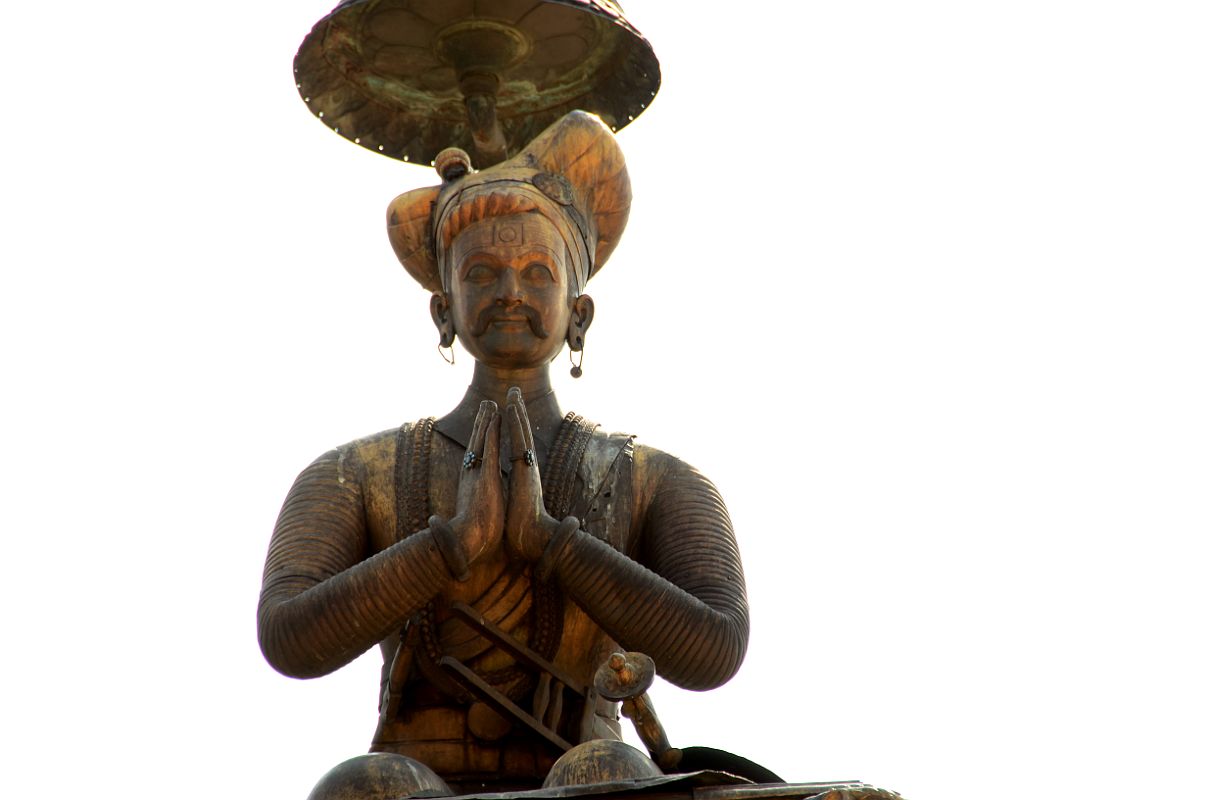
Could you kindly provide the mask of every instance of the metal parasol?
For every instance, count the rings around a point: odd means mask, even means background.
[[[454,145],[473,153],[475,166],[486,167],[515,154],[550,124],[571,110],[582,109],[597,114],[615,131],[640,115],[656,95],[660,81],[659,63],[649,43],[611,0],[345,0],[318,23],[302,43],[294,62],[297,89],[313,113],[340,135],[369,149],[400,160],[429,164],[440,150]]]

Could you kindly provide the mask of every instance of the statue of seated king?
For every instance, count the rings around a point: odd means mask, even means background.
[[[550,382],[550,364],[564,346],[580,356],[596,310],[586,284],[605,265],[625,230],[631,195],[625,161],[611,130],[591,113],[575,112],[562,118],[509,160],[476,172],[464,151],[446,149],[435,161],[441,184],[403,193],[388,208],[388,235],[401,264],[431,295],[431,315],[444,348],[457,339],[476,361],[471,384],[453,410],[350,442],[320,456],[300,473],[283,504],[268,550],[258,611],[259,642],[268,663],[285,675],[306,679],[331,673],[377,645],[383,657],[379,721],[369,751],[332,770],[310,797],[373,800],[534,789],[602,754],[622,762],[617,697],[597,689],[600,669],[629,670],[622,653],[647,655],[661,676],[680,687],[705,691],[727,682],[741,666],[748,640],[748,607],[737,543],[721,495],[705,476],[678,458],[604,429],[581,414],[562,410]],[[659,774],[651,762],[633,774]]]

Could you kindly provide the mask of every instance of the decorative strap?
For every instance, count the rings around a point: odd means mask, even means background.
[[[551,515],[560,520],[569,514],[574,500],[575,478],[592,436],[598,425],[571,411],[564,419],[549,455],[542,486],[546,509]]]
[[[395,539],[400,540],[423,530],[428,524],[430,509],[430,473],[431,447],[436,418],[430,417],[400,427],[396,441],[394,480],[395,510]],[[434,600],[425,605],[408,623],[414,635],[408,636],[404,627],[400,647],[407,647],[417,643],[421,648],[422,658],[418,659],[418,665],[433,682],[451,696],[457,697],[465,694],[457,685],[431,666],[442,656],[435,630],[436,604]],[[440,534],[433,532],[434,540],[452,571],[457,570],[444,551],[455,552],[446,536],[442,546]]]
[[[564,418],[549,454],[542,479],[542,492],[547,512],[560,521],[568,516],[575,498],[575,479],[591,438],[598,425],[571,411]],[[564,600],[561,589],[537,568],[533,574],[534,620],[530,646],[548,660],[553,660],[560,644],[564,619]]]
[[[400,427],[397,435],[394,474],[395,514],[395,540],[398,541],[426,528],[429,513],[429,485],[431,440],[436,420],[433,416],[412,424],[408,423]]]

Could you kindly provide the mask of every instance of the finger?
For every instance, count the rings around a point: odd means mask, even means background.
[[[525,406],[521,406],[519,410],[525,442],[527,449],[535,454],[535,443],[530,421]]]
[[[509,405],[514,405],[518,410],[521,423],[522,440],[525,448],[530,450],[534,449],[534,440],[528,415],[521,391],[518,387],[511,387],[508,392],[508,401]]]
[[[479,458],[483,457],[484,443],[487,429],[491,418],[497,416],[497,406],[493,401],[485,400],[480,404],[471,435],[467,444],[467,451],[472,453]]]
[[[500,416],[497,412],[497,406],[491,401],[491,409],[490,418],[485,431],[482,454],[484,473],[490,475],[497,474],[499,470],[500,428]]]
[[[516,404],[509,402],[505,411],[508,422],[511,446],[510,460],[514,463],[525,464],[525,456],[526,446],[519,409]]]
[[[476,452],[476,448],[480,446],[482,440],[483,430],[483,425],[485,414],[484,403],[479,409],[476,415],[471,433],[465,445],[467,452]]]

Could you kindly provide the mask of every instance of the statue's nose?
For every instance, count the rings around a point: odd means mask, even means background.
[[[521,305],[523,301],[523,294],[519,287],[517,277],[513,274],[508,274],[501,283],[499,289],[499,294],[496,298],[496,303],[505,307],[513,307]]]

